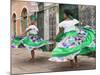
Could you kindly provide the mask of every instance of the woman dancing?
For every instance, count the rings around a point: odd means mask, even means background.
[[[30,61],[34,61],[35,52],[34,51],[38,48],[42,47],[49,44],[49,42],[45,40],[41,39],[43,38],[38,37],[38,35],[37,35],[39,31],[34,22],[32,22],[29,26],[29,27],[25,29],[27,30],[20,35],[26,35],[24,34],[29,33],[29,35],[23,38],[21,41],[23,44],[31,53],[32,59],[31,57]]]
[[[94,39],[95,36],[93,31],[91,29],[87,28],[81,28],[81,29],[75,26],[80,22],[78,20],[73,18],[72,16],[73,16],[71,12],[68,10],[64,10],[64,21],[63,21],[58,25],[59,31],[58,30],[56,41],[58,42],[56,46],[53,50],[52,53],[52,57],[48,59],[50,60],[48,61],[59,62],[63,62],[70,61],[71,65],[74,66],[72,65],[77,64],[77,55],[81,54],[85,54],[91,51],[85,51],[87,50],[83,51],[82,49],[90,45]]]

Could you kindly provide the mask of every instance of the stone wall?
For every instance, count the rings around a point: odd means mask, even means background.
[[[87,25],[94,26],[92,25],[96,26],[96,6],[84,5],[79,5],[79,19],[81,23],[79,24],[83,25]]]

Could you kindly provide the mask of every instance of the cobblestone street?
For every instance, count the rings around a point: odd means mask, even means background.
[[[27,61],[31,58],[30,52],[29,52],[24,48],[19,48],[17,49],[12,49],[12,55],[11,53],[12,57],[11,55],[12,58],[11,62],[12,74],[27,73],[32,73],[47,72],[51,72],[66,71],[80,70],[84,70],[95,69],[96,67],[96,63],[95,58],[84,56],[78,56],[79,63],[79,67],[76,67],[72,68],[71,69],[70,64],[69,62],[63,63],[57,63],[48,61],[48,59],[50,56],[50,52],[43,52],[39,50],[36,50],[35,53],[35,61],[34,63],[32,62]]]

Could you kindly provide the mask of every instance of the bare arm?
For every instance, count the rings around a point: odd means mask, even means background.
[[[32,29],[28,29],[28,30],[23,32],[21,35],[23,36],[24,35]]]
[[[64,31],[64,28],[62,27],[63,28],[59,28],[59,31],[57,35],[56,36],[56,37]]]

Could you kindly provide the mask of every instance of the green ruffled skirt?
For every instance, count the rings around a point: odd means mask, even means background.
[[[59,62],[64,62],[70,59],[72,59],[77,55],[84,55],[96,50],[96,47],[94,41],[95,43],[95,31],[94,31],[91,29],[87,28],[83,28],[79,33],[76,31],[71,31],[64,33],[60,34],[56,39],[57,43],[58,41],[57,45],[53,50],[51,54],[53,56],[48,60],[52,61]]]

